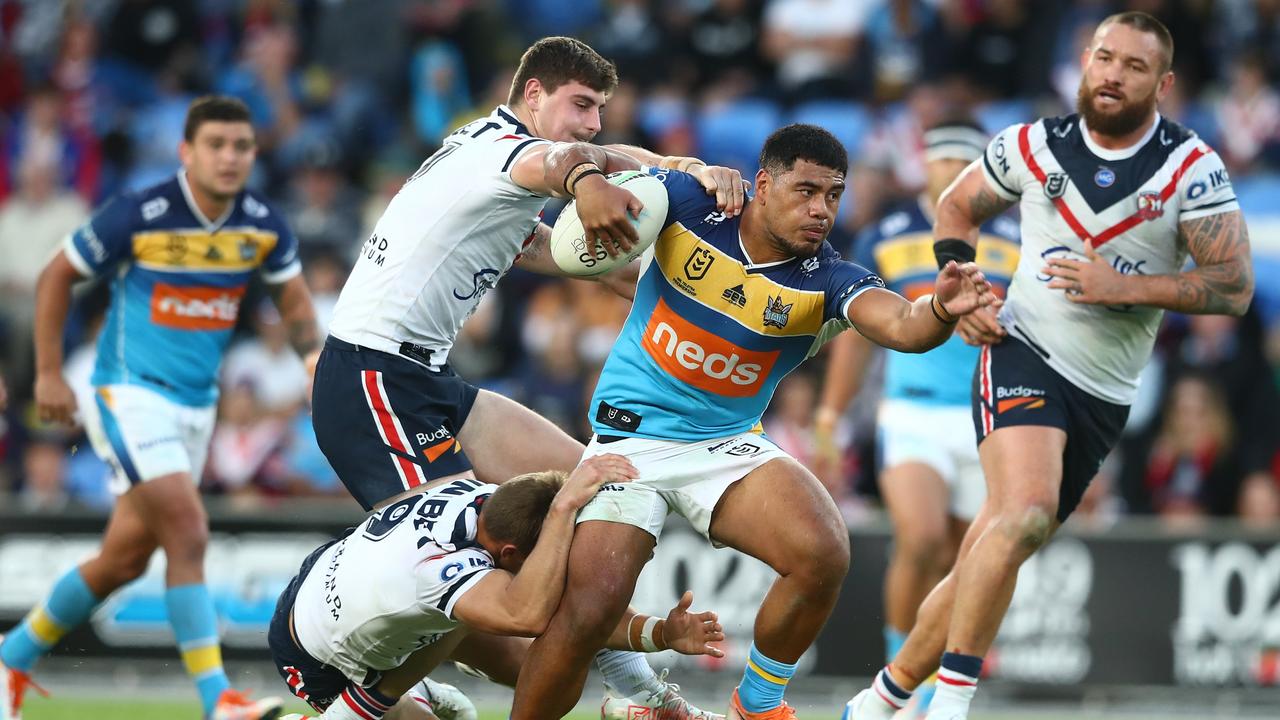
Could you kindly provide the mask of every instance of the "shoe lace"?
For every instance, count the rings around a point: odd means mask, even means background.
[[[664,668],[657,676],[654,684],[646,698],[646,703],[657,701],[660,702],[654,708],[656,718],[670,718],[675,719],[694,718],[698,719],[709,718],[714,716],[693,706],[679,694],[680,685],[666,680],[670,672],[670,668]]]

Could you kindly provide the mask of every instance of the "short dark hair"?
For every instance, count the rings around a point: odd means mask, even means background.
[[[193,100],[189,107],[184,126],[184,140],[192,143],[201,124],[211,121],[251,123],[251,114],[246,104],[238,98],[216,95],[206,95]]]
[[[496,541],[513,544],[519,550],[526,555],[532,551],[538,540],[543,522],[557,493],[568,475],[558,470],[524,474],[503,483],[483,505],[481,515],[488,533]]]
[[[842,143],[828,131],[818,126],[807,124],[790,124],[776,131],[767,138],[762,148],[759,160],[760,167],[774,176],[792,170],[796,161],[802,159],[846,174],[848,169],[848,154]]]
[[[1161,72],[1166,72],[1171,68],[1174,55],[1174,42],[1170,32],[1162,22],[1150,14],[1139,11],[1126,11],[1109,16],[1101,21],[1094,33],[1111,24],[1120,24],[1129,26],[1138,31],[1155,35],[1165,54],[1164,62]]]
[[[576,81],[607,95],[612,93],[617,87],[618,79],[616,67],[585,43],[570,37],[554,36],[540,39],[527,49],[523,55],[514,76],[508,98],[508,105],[513,106],[522,101],[524,89],[528,81],[537,78],[548,93],[552,93],[561,86]]]

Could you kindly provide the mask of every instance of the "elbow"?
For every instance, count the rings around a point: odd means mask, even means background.
[[[1247,268],[1247,273],[1241,290],[1234,294],[1231,298],[1228,314],[1237,317],[1241,317],[1245,315],[1251,305],[1254,295],[1255,286],[1254,277],[1251,268]]]

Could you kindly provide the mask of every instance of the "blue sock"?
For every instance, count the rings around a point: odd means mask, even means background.
[[[953,676],[960,676],[976,680],[980,677],[984,659],[982,657],[949,652],[944,652],[942,657],[940,671],[950,671],[946,674]]]
[[[222,663],[219,641],[216,612],[210,595],[204,583],[167,588],[165,598],[168,615],[186,670],[193,680],[200,695],[205,716],[211,715],[222,691],[230,687]]]
[[[37,660],[49,651],[71,630],[86,621],[100,602],[85,583],[78,566],[66,572],[55,584],[45,602],[33,608],[19,625],[8,633],[0,650],[0,658],[7,667],[28,673]]]
[[[907,634],[888,625],[884,625],[883,632],[886,649],[886,662],[892,663],[898,653],[904,644],[906,639]]]
[[[768,658],[759,651],[753,643],[751,647],[743,678],[738,687],[739,702],[746,711],[753,713],[765,712],[781,705],[787,684],[796,671],[797,665],[784,663]]]

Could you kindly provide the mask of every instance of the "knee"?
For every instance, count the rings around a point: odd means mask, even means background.
[[[572,636],[584,644],[603,645],[625,611],[628,599],[624,591],[620,588],[621,582],[607,577],[593,587],[571,587],[566,590],[557,617],[565,623]]]
[[[209,541],[209,533],[207,517],[201,508],[197,511],[186,513],[179,517],[175,516],[162,535],[162,544],[165,551],[167,561],[171,563],[202,563]]]
[[[848,532],[842,527],[827,529],[810,536],[804,547],[798,548],[791,554],[794,560],[794,571],[790,574],[806,583],[814,592],[838,592],[848,571],[850,563],[850,547]]]
[[[997,524],[1002,534],[1018,549],[1028,554],[1035,552],[1047,542],[1053,532],[1053,521],[1057,503],[1041,501],[1026,503],[1002,512]]]
[[[921,571],[932,571],[940,567],[944,569],[951,565],[953,547],[944,527],[939,526],[897,527],[895,539],[895,554],[902,560]]]

